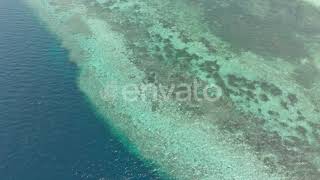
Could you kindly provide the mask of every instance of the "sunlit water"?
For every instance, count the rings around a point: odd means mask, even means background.
[[[185,0],[170,1],[142,0],[123,1],[29,0],[28,4],[51,32],[57,35],[62,44],[70,53],[70,60],[76,64],[79,70],[78,85],[103,119],[114,131],[121,142],[126,145],[127,149],[145,162],[159,168],[159,172],[163,172],[171,177],[181,179],[318,179],[320,175],[320,132],[319,128],[320,106],[320,72],[320,12],[317,0],[294,0],[290,1],[262,0],[203,0],[199,1]],[[181,89],[173,89],[169,96],[142,96],[141,91],[143,85],[152,85],[159,89],[173,85],[191,85],[195,80],[207,87],[219,87],[210,92],[211,98],[216,97],[213,102],[200,93],[201,100],[185,99],[181,101],[178,93]],[[139,85],[135,100],[129,102],[122,92],[129,85]]]
[[[24,4],[17,0],[1,0],[0,5],[0,115],[0,180],[73,180],[124,179],[128,178],[139,179],[156,179],[152,169],[144,166],[141,161],[129,154],[127,150],[114,138],[99,118],[97,118],[93,110],[78,89],[76,82],[78,73],[75,66],[68,59],[69,53],[61,47],[61,43],[40,22]]]

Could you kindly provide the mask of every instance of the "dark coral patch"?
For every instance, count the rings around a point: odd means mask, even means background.
[[[282,90],[276,86],[272,84],[270,84],[266,82],[262,82],[260,85],[262,89],[266,91],[267,92],[272,93],[270,94],[274,96],[278,96],[282,95]]]
[[[291,94],[291,93],[287,96],[289,100],[291,105],[294,106],[298,101],[298,99],[296,95],[295,94]]]

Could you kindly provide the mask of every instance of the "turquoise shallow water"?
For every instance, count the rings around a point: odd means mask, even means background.
[[[127,151],[122,145],[110,132],[101,119],[97,117],[84,95],[80,92],[76,83],[78,72],[74,64],[68,60],[69,52],[61,46],[59,40],[46,29],[44,24],[40,22],[32,12],[23,2],[16,0],[1,0],[0,5],[0,103],[0,180],[87,180],[110,179],[158,179],[151,167],[147,167],[138,159]]]
[[[176,179],[317,179],[320,175],[320,133],[319,128],[320,106],[319,101],[320,75],[320,26],[318,21],[320,14],[318,0],[295,0],[291,1],[259,0],[240,1],[232,0],[208,0],[196,1],[188,0],[164,1],[148,0],[118,1],[30,0],[27,2],[52,33],[56,34],[70,54],[70,58],[79,68],[78,86],[103,118],[105,123],[111,127],[128,150],[144,161],[156,165],[163,172]],[[131,100],[125,92],[129,86],[131,90]],[[193,89],[199,90],[195,93],[189,94]],[[144,88],[151,85],[151,90]]]

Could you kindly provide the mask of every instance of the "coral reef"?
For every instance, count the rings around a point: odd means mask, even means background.
[[[169,1],[139,0],[82,1],[68,0],[29,0],[30,5],[48,25],[52,32],[57,34],[70,52],[70,57],[80,68],[79,85],[100,113],[106,117],[109,123],[123,140],[138,156],[159,168],[159,171],[178,179],[316,179],[320,178],[320,121],[319,88],[320,40],[319,7],[305,1],[281,1],[269,0],[265,1],[207,0],[200,1],[184,0]],[[100,93],[115,83],[117,87],[124,87],[129,84],[154,83],[165,85],[184,83],[189,84],[196,80],[207,85],[220,86],[224,95],[215,101],[178,102],[173,98],[130,102],[122,98],[121,91],[108,91],[107,99]]]

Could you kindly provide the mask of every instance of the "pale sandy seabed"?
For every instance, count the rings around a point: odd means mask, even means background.
[[[308,2],[316,6],[320,6],[320,1],[318,0],[302,0]]]
[[[70,49],[70,59],[78,65],[80,70],[79,86],[106,120],[135,154],[156,167],[158,171],[173,179],[303,179],[316,180],[320,178],[320,24],[320,12],[318,0],[181,0],[129,0],[29,0],[28,3],[48,26],[48,28],[60,38],[65,48]],[[158,84],[168,85],[172,83],[191,83],[195,78],[205,84],[213,84],[222,88],[223,96],[215,102],[176,102],[173,97],[170,101],[148,99],[144,101],[130,102],[121,98],[121,91],[110,91],[107,97],[102,95],[106,88],[115,83],[120,87],[128,84],[155,83],[154,73]]]

